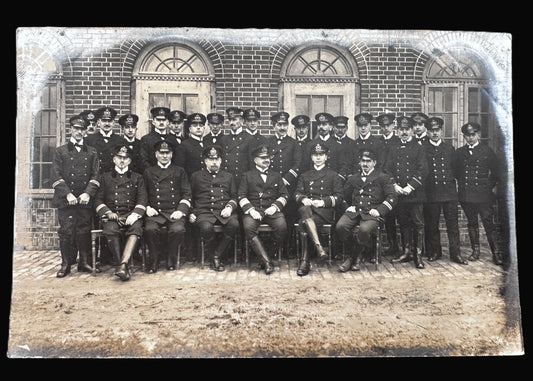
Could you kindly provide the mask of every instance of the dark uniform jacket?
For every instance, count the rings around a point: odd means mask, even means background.
[[[302,153],[303,153],[304,146],[305,146],[307,142],[311,140],[309,136],[309,134],[305,139],[301,140],[297,139],[299,138],[294,138],[297,143],[298,144],[300,148]]]
[[[429,138],[427,134],[428,133],[424,134],[420,137],[419,137],[415,134],[414,133],[413,138],[417,143],[421,145],[428,142]]]
[[[365,181],[363,181],[361,172],[350,177],[346,182],[344,186],[344,210],[351,206],[355,206],[356,212],[345,211],[345,214],[352,219],[360,215],[363,220],[374,219],[378,219],[369,215],[370,209],[375,209],[380,213],[380,217],[383,218],[391,211],[397,202],[397,196],[389,176],[379,169],[375,169],[367,176]]]
[[[264,210],[274,205],[278,207],[280,213],[286,204],[289,196],[286,186],[283,182],[282,177],[279,173],[270,169],[268,171],[266,182],[262,179],[260,171],[256,167],[244,173],[238,187],[238,192],[239,205],[246,214],[252,207],[264,216]]]
[[[301,158],[302,157],[301,150],[295,139],[289,136],[285,136],[283,139],[279,139],[274,135],[267,138],[267,143],[270,148],[271,155],[273,156],[269,170],[275,171],[281,174],[283,178],[289,183],[288,187],[292,192],[296,187],[297,179],[300,172]]]
[[[189,177],[195,172],[203,168],[204,168],[204,161],[202,155],[203,150],[205,145],[203,140],[199,140],[192,137],[189,137],[180,144],[180,148],[177,152],[177,159],[175,163],[179,166],[185,169],[186,172]]]
[[[385,139],[384,135],[380,135],[379,138],[382,143],[384,147],[384,152],[385,152],[383,156],[384,160],[383,164],[386,162],[389,153],[392,147],[396,145],[400,144],[401,140],[398,136],[393,134],[389,139]],[[381,168],[383,168],[382,164]]]
[[[214,175],[204,168],[193,173],[190,180],[192,193],[193,196],[191,213],[195,214],[197,218],[197,222],[208,221],[214,224],[218,220],[224,224],[230,217],[221,217],[220,212],[227,206],[232,206],[233,212],[237,211],[237,191],[235,181],[232,175],[228,172],[220,170]]]
[[[131,142],[124,138],[125,142],[124,143],[129,147],[132,152],[132,161],[129,167],[132,171],[142,174],[145,168],[143,166],[141,152],[141,146],[142,144],[140,140],[136,138]]]
[[[221,145],[221,139],[224,135],[223,131],[219,131],[221,132],[216,136],[215,136],[211,133],[206,134],[203,139],[203,140],[205,143],[205,145],[210,145],[212,144],[217,145]]]
[[[113,162],[114,151],[117,146],[126,144],[123,137],[115,133],[111,133],[109,137],[104,137],[101,132],[96,132],[96,133],[89,135],[85,138],[86,144],[93,147],[97,150],[99,156],[100,162],[100,173],[102,173],[113,169],[115,164]]]
[[[328,155],[328,159],[326,163],[326,166],[340,175],[345,179],[345,173],[344,169],[346,166],[343,155],[342,156],[340,146],[335,142],[332,134],[326,140],[322,140],[319,136],[309,141],[304,147],[302,151],[302,159],[300,173],[310,170],[313,166],[311,158],[311,152],[314,146],[319,143],[327,146],[329,150]]]
[[[409,142],[393,147],[390,152],[387,162],[385,164],[385,172],[391,176],[391,181],[402,187],[409,185],[415,189],[408,195],[398,195],[398,203],[418,203],[426,201],[425,190],[425,182],[428,172],[428,165],[425,153],[424,148],[412,138]]]
[[[343,190],[342,179],[336,172],[329,168],[325,167],[319,170],[311,169],[301,174],[298,179],[297,188],[295,194],[295,200],[300,206],[302,199],[307,198],[314,200],[323,200],[326,207],[318,208],[312,207],[313,213],[317,214],[330,223],[333,223],[335,218],[335,208],[342,203],[343,197]]]
[[[133,212],[138,214],[143,217],[146,211],[147,195],[144,180],[142,175],[129,169],[125,174],[120,174],[114,169],[110,170],[100,176],[100,187],[95,198],[95,206],[97,214],[101,217],[110,211],[116,213],[120,216],[127,216]]]
[[[78,198],[83,192],[88,194],[92,197],[87,205],[76,204],[80,207],[93,208],[93,199],[100,185],[98,180],[99,166],[99,156],[95,148],[84,144],[78,153],[72,142],[70,142],[55,149],[53,157],[51,178],[54,191],[54,195],[52,201],[52,205],[57,208],[62,208],[68,206],[66,196],[71,193]]]
[[[163,216],[168,219],[173,212],[178,210],[185,214],[187,214],[191,205],[191,191],[190,184],[184,169],[178,166],[172,165],[165,169],[156,164],[146,169],[143,175],[147,191],[148,199],[148,205],[157,210]]]
[[[340,138],[332,134],[332,142],[338,145],[339,151],[339,167],[337,171],[343,178],[347,178],[348,173],[347,169],[349,164],[353,158],[352,156],[353,154],[355,140],[347,136]]]
[[[155,156],[155,151],[154,147],[157,142],[162,141],[166,141],[170,143],[173,147],[173,154],[172,163],[176,164],[179,154],[178,149],[179,144],[174,134],[166,133],[168,134],[159,134],[154,128],[151,132],[141,137],[141,156],[143,171],[157,163],[157,160]]]
[[[495,153],[489,146],[479,143],[472,151],[471,156],[467,145],[461,147],[456,150],[453,162],[454,169],[457,176],[458,186],[458,195],[459,201],[479,203],[491,202],[494,198],[492,188],[500,183],[501,171]]]
[[[268,137],[260,134],[258,129],[255,133],[256,134],[252,134],[246,130],[243,131],[249,135],[250,135],[250,151],[251,151],[256,147],[260,146],[261,145],[267,144],[267,141]],[[253,163],[253,159],[250,154],[250,159]]]
[[[221,142],[223,165],[223,169],[233,174],[237,183],[238,184],[242,176],[250,167],[250,151],[251,135],[247,133],[244,130],[237,134],[232,133],[225,135],[221,138]]]
[[[455,176],[452,165],[455,148],[449,143],[442,141],[439,146],[435,146],[429,140],[423,144],[428,164],[428,175],[425,182],[426,202],[436,202],[457,201],[457,188]]]

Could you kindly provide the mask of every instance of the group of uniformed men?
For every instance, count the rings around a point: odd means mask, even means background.
[[[126,114],[118,119],[123,135],[113,131],[117,111],[107,106],[94,111],[86,111],[70,119],[71,136],[69,141],[56,149],[53,161],[54,206],[58,208],[60,249],[62,261],[57,277],[66,277],[79,254],[78,271],[91,272],[96,264],[90,264],[91,236],[95,214],[106,238],[116,275],[122,280],[130,279],[129,262],[143,236],[148,249],[148,273],[158,272],[160,260],[165,258],[167,269],[175,270],[178,247],[192,246],[188,229],[204,243],[213,270],[224,271],[223,254],[241,230],[267,275],[274,271],[271,257],[259,233],[259,224],[269,224],[274,250],[286,250],[295,224],[313,243],[318,261],[329,257],[321,243],[319,227],[325,224],[334,226],[335,241],[348,247],[346,259],[337,269],[342,272],[359,270],[362,260],[376,260],[371,253],[373,235],[381,223],[385,228],[391,262],[413,261],[417,268],[424,268],[422,254],[431,262],[442,257],[439,222],[442,211],[446,222],[450,260],[462,264],[469,263],[461,254],[458,221],[458,203],[465,213],[472,252],[468,259],[475,260],[480,256],[478,214],[484,226],[494,262],[501,265],[502,260],[498,245],[498,232],[492,221],[493,192],[501,176],[494,151],[480,142],[480,125],[472,122],[461,127],[467,144],[457,149],[442,139],[444,120],[418,112],[408,116],[359,114],[354,117],[359,132],[356,139],[347,138],[348,118],[323,112],[316,115],[317,137],[310,137],[311,119],[305,115],[290,116],[285,112],[277,112],[270,117],[275,134],[262,136],[258,130],[260,115],[257,110],[232,107],[226,110],[230,133],[223,134],[224,115],[218,113],[189,115],[163,107],[152,108],[152,130],[140,139],[136,138],[138,115]],[[304,244],[296,274],[304,277],[310,270],[310,254]],[[371,123],[374,118],[380,124],[381,136],[371,134]],[[222,225],[223,234],[215,238],[214,225]],[[288,135],[289,121],[294,126],[295,138]],[[397,225],[400,233],[400,245],[397,238]],[[210,131],[205,135],[206,121]]]

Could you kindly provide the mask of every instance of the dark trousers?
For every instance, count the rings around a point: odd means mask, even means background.
[[[375,219],[371,219],[363,220],[359,214],[354,218],[352,218],[346,214],[343,214],[336,224],[336,229],[337,235],[341,242],[348,242],[354,235],[355,231],[357,240],[356,243],[366,247],[372,247],[372,234],[376,231],[379,224]]]
[[[272,216],[266,216],[260,221],[254,219],[250,216],[245,214],[242,219],[245,239],[249,241],[258,235],[258,229],[259,225],[264,223],[269,225],[273,229],[272,236],[275,241],[280,243],[284,241],[286,237],[287,233],[287,223],[285,217],[283,213],[276,213]]]
[[[420,250],[423,247],[422,240],[424,232],[423,203],[397,203],[397,209],[399,228],[402,240],[402,244],[403,248],[412,247],[412,245],[416,245]]]
[[[496,228],[493,221],[494,215],[493,204],[490,202],[483,203],[461,202],[461,206],[467,218],[467,226],[469,230],[474,229],[479,229],[478,216],[480,217],[482,223],[486,233],[490,240],[496,232]]]
[[[460,240],[458,222],[458,202],[454,200],[445,202],[432,202],[424,204],[424,211],[426,238],[426,253],[428,257],[442,257],[442,251],[439,225],[441,212],[443,213],[446,225],[446,229],[449,243],[449,253],[451,258],[457,257],[460,253]]]
[[[164,216],[159,215],[151,217],[146,217],[144,235],[149,252],[153,270],[157,270],[161,256],[164,255],[167,259],[167,265],[171,266],[175,266],[177,261],[177,254],[178,246],[183,245],[186,230],[185,225],[186,221],[184,217],[178,220],[174,221],[167,220]],[[166,227],[166,232],[164,231]]]
[[[228,236],[233,237],[238,231],[240,227],[238,217],[236,214],[230,217],[224,225],[218,220],[214,223],[210,221],[196,221],[196,226],[200,235],[200,237],[204,239],[204,242],[208,242],[212,241],[215,237],[215,233],[214,229],[215,225],[223,225],[223,233]]]

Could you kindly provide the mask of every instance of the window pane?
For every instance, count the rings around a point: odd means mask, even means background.
[[[41,182],[40,187],[43,188],[52,188],[51,173],[52,165],[50,164],[42,164],[41,167],[41,172],[42,170],[41,177]]]
[[[490,112],[490,97],[486,89],[480,89],[481,95],[481,112],[487,113],[485,112]]]
[[[57,111],[53,110],[54,111],[50,111],[50,118],[49,131],[49,135],[54,136],[54,138],[57,134]]]
[[[31,189],[39,189],[40,187],[41,178],[40,173],[40,168],[41,168],[39,164],[33,164],[29,167],[31,167],[30,176],[30,185]]]
[[[310,118],[314,118],[314,115],[321,112],[325,112],[326,110],[326,97],[324,96],[313,96],[312,99],[312,104],[311,111],[312,115],[310,115]]]
[[[469,113],[475,113],[479,112],[480,109],[479,104],[480,103],[479,98],[479,93],[477,88],[469,88],[468,91],[468,109]]]
[[[342,96],[329,96],[327,99],[327,112],[333,115],[334,116],[339,116],[343,114],[342,109]]]
[[[444,137],[449,138],[455,137],[454,136],[454,116],[449,114],[443,116],[444,124],[443,131]]]
[[[165,95],[164,94],[156,93],[153,93],[149,94],[149,109],[151,109],[155,107],[165,107],[166,103]]]
[[[185,99],[185,110],[182,110],[187,114],[189,114],[193,112],[198,112],[199,108],[199,102],[198,95],[194,94],[184,95]]]
[[[40,161],[47,162],[52,162],[53,155],[53,151],[55,147],[56,138],[55,137],[51,137],[49,138],[43,138],[41,147],[42,146],[41,150],[42,154],[41,159]]]
[[[445,112],[453,112],[455,108],[454,89],[452,88],[445,88],[444,95],[444,107],[443,107]]]
[[[434,96],[435,94],[434,103],[434,112],[439,113],[443,111],[443,90],[441,87],[440,89],[436,90]]]
[[[167,96],[167,100],[169,107],[171,111],[176,110],[185,111],[181,109],[183,109],[183,104],[182,95],[180,94],[168,94]]]
[[[309,102],[310,96],[306,96],[298,95],[296,97],[296,115],[305,115],[309,116]]]

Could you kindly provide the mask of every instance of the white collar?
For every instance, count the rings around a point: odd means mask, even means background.
[[[259,167],[259,166],[256,165],[256,169],[262,174],[266,174],[264,172],[268,171],[269,168],[268,167],[264,169]]]
[[[374,170],[376,168],[372,168],[368,173],[365,173],[362,169],[361,175],[362,177],[366,177],[370,175]]]
[[[72,144],[76,144],[83,145],[83,138],[78,142],[73,136],[72,138],[71,136],[70,141]]]
[[[162,130],[157,128],[158,127],[154,127],[154,131],[160,135],[166,135],[167,133],[167,132],[166,128]]]
[[[471,149],[476,147],[479,143],[479,141],[478,141],[472,145],[470,145],[467,143],[468,148],[469,148]]]
[[[338,140],[341,140],[345,138],[346,136],[346,134],[344,134],[344,135],[340,137],[336,135],[333,136]]]
[[[131,138],[131,139],[124,135],[124,138],[127,142],[132,143],[135,141],[135,137]]]
[[[275,133],[276,138],[279,140],[285,139],[284,138],[288,135],[281,136],[277,133]]]
[[[298,141],[305,141],[306,140],[308,136],[306,134],[306,136],[302,138],[298,137],[297,138]]]
[[[247,128],[246,131],[247,133],[253,136],[257,134],[258,134],[258,130],[257,129],[254,131],[252,131]]]
[[[313,166],[315,170],[319,171],[325,167],[325,164],[323,164],[319,166],[313,165]]]
[[[202,137],[198,137],[195,135],[190,134],[189,137],[201,142],[202,142]]]
[[[106,138],[108,138],[113,134],[113,130],[110,131],[106,134],[101,128],[99,131],[102,136]]]
[[[211,136],[214,137],[218,137],[222,132],[222,130],[221,130],[216,134],[215,134],[212,132],[210,132]]]
[[[164,165],[162,164],[158,161],[157,163],[159,167],[163,169],[167,169],[171,164],[171,162],[167,163],[169,164]]]
[[[323,137],[323,136],[319,134],[318,137],[323,141],[327,141],[330,137],[331,135],[329,134],[325,137]]]
[[[418,135],[415,134],[418,139],[420,139],[426,136],[427,135],[427,131],[424,131],[422,134]]]
[[[412,139],[414,137],[410,136],[405,142],[400,138],[402,144],[403,143],[409,143]]]
[[[371,132],[370,132],[365,136],[364,136],[360,134],[359,135],[359,136],[361,140],[365,140],[369,139],[370,135],[371,137]]]
[[[391,131],[390,134],[386,135],[383,134],[384,139],[387,140],[391,139],[394,135],[394,131]]]
[[[116,172],[122,175],[126,173],[128,171],[129,167],[125,167],[123,170],[119,169],[116,165],[114,168]]]
[[[238,129],[234,131],[235,130],[230,129],[230,133],[233,135],[237,135],[242,132],[243,128],[242,130],[242,127],[239,127]]]
[[[434,140],[429,139],[429,143],[433,144],[432,145],[437,147],[441,145],[442,141],[442,139],[440,139],[436,142],[432,141]]]

